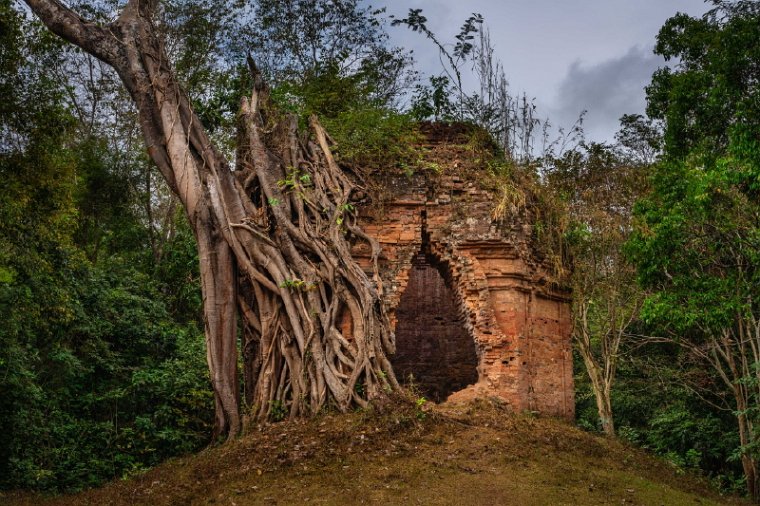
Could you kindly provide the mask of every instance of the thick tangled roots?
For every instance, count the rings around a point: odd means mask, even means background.
[[[365,406],[369,400],[399,388],[386,354],[395,352],[394,338],[382,300],[382,287],[377,265],[380,246],[357,226],[352,198],[358,186],[336,164],[331,154],[329,138],[315,117],[310,118],[310,134],[299,135],[297,117],[268,115],[268,92],[259,80],[251,98],[243,100],[240,118],[236,175],[244,196],[247,219],[230,225],[231,244],[239,269],[238,305],[244,324],[243,355],[246,400],[256,417],[279,417],[315,413],[329,403],[344,412],[353,406]],[[373,273],[371,278],[352,257],[351,246],[356,240],[369,243]]]

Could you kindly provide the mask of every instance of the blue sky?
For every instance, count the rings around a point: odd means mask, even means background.
[[[587,138],[600,141],[612,139],[620,116],[625,113],[642,113],[645,105],[643,88],[656,68],[664,63],[652,53],[656,34],[666,19],[680,11],[699,17],[711,6],[699,0],[472,0],[467,2],[452,0],[377,0],[371,5],[387,7],[388,14],[405,15],[409,8],[422,8],[429,26],[442,40],[451,41],[464,20],[473,12],[482,13],[489,28],[497,55],[504,64],[511,89],[515,95],[524,91],[536,99],[541,116],[550,118],[552,123],[570,127],[583,109],[588,111],[585,123]],[[420,70],[430,73],[439,73],[437,53],[431,42],[403,27],[388,27],[393,43],[413,49]]]

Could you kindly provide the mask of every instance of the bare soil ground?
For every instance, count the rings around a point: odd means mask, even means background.
[[[104,487],[78,494],[53,497],[24,493],[0,494],[0,503],[15,505],[217,505],[300,504],[341,505],[367,504],[480,505],[582,505],[588,504],[677,505],[750,504],[740,499],[719,496],[697,477],[681,474],[665,463],[637,449],[584,432],[563,421],[512,414],[497,405],[484,401],[463,406],[432,406],[424,411],[405,404],[345,415],[328,414],[309,421],[283,422],[254,426],[237,442],[171,461],[129,480],[117,480]]]

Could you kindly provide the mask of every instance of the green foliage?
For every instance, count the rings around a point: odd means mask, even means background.
[[[270,400],[269,416],[272,421],[277,422],[283,421],[287,416],[287,409],[281,400]]]
[[[741,465],[732,458],[739,441],[736,424],[730,412],[716,409],[684,386],[684,371],[689,371],[694,365],[681,361],[678,348],[651,347],[628,352],[626,359],[620,362],[613,394],[613,412],[618,436],[626,441],[654,452],[682,470],[689,469],[700,472],[711,478],[722,490],[733,493],[740,490]],[[588,377],[579,356],[575,358],[576,416],[578,425],[587,430],[602,431]]]
[[[428,414],[424,411],[424,407],[428,401],[425,397],[420,397],[415,400],[415,415],[418,420],[424,420]]]
[[[176,223],[176,229],[173,236],[164,246],[161,261],[157,264],[150,265],[145,269],[150,272],[173,319],[182,324],[194,323],[199,329],[203,328],[202,313],[202,300],[199,281],[200,279],[198,255],[195,238],[183,212],[179,211],[175,217]]]
[[[286,2],[275,0],[261,0],[255,4],[253,23],[242,31],[242,39],[249,48],[265,48],[255,55],[273,86],[275,102],[288,109],[306,116],[316,113],[323,117],[333,117],[359,106],[387,107],[397,100],[407,83],[413,76],[409,68],[412,59],[403,50],[389,46],[384,26],[384,10],[362,6],[358,0],[294,0]]]
[[[354,205],[349,203],[345,203],[347,204],[343,204],[337,208],[337,213],[336,222],[338,225],[342,225],[345,219],[344,217],[344,213],[353,213],[354,209],[355,209]]]
[[[370,98],[371,89],[364,76],[360,73],[348,75],[343,75],[341,69],[334,65],[325,66],[319,65],[299,81],[287,81],[280,84],[273,90],[272,97],[276,104],[284,110],[297,113],[305,117],[315,114],[323,118],[328,117],[333,118],[349,110],[373,105],[374,101]]]
[[[755,360],[742,347],[730,343],[743,341],[742,329],[751,327],[758,317],[760,248],[760,235],[757,218],[760,212],[757,201],[747,195],[744,186],[735,182],[743,164],[730,154],[711,164],[702,164],[693,159],[666,162],[660,165],[653,179],[654,187],[651,196],[641,201],[637,210],[640,222],[638,230],[629,244],[630,253],[637,263],[640,281],[653,291],[642,309],[642,316],[657,333],[671,336],[687,350],[704,350],[711,355],[721,335],[728,340],[725,358],[751,364]],[[746,389],[747,396],[732,398],[733,385],[752,374],[751,369],[735,370],[729,374],[731,384],[725,384],[719,375],[732,369],[721,359],[706,362],[714,373],[700,380],[697,389],[725,391],[729,404],[735,407],[737,402],[748,403],[752,420],[758,416],[756,389]],[[745,451],[757,454],[753,447],[756,435],[750,432]],[[692,382],[687,376],[683,381]]]
[[[378,108],[371,107],[345,111],[334,118],[324,118],[323,123],[337,144],[334,150],[336,156],[341,162],[358,170],[397,169],[414,170],[419,167],[421,159],[419,144],[420,136],[416,125],[409,116]]]
[[[140,222],[134,205],[135,195],[135,175],[120,167],[118,155],[110,150],[105,140],[100,138],[86,138],[72,146],[71,153],[75,158],[77,182],[73,202],[77,209],[77,227],[74,237],[76,243],[93,263],[97,263],[99,258],[141,249],[149,240],[147,230]]]
[[[665,139],[667,154],[681,159],[696,150],[713,157],[721,153],[744,132],[756,132],[760,124],[760,104],[757,85],[758,71],[756,62],[760,60],[760,7],[757,2],[735,1],[715,1],[716,8],[699,20],[683,13],[669,19],[661,29],[654,51],[669,60],[674,58],[679,63],[675,68],[664,67],[656,72],[647,90],[649,117],[665,120]]]
[[[98,484],[110,478],[150,467],[170,456],[197,449],[207,441],[213,417],[213,402],[205,364],[204,339],[185,311],[196,310],[198,303],[177,302],[183,297],[165,288],[187,284],[186,269],[171,264],[180,255],[171,240],[161,266],[151,266],[146,229],[136,214],[128,172],[119,172],[117,158],[103,139],[78,137],[78,123],[63,105],[63,83],[51,81],[45,68],[60,60],[62,49],[3,0],[0,4],[2,48],[0,52],[0,89],[11,89],[0,105],[0,129],[4,134],[0,150],[0,314],[0,433],[0,488],[73,490]],[[157,282],[152,278],[156,270],[162,273]],[[194,251],[186,251],[187,257],[197,258]]]
[[[757,297],[758,272],[755,267],[760,259],[760,238],[757,221],[758,205],[734,182],[740,162],[729,156],[708,167],[692,160],[663,164],[653,180],[654,190],[653,195],[639,204],[640,229],[629,248],[638,262],[641,281],[657,290],[646,305],[646,315],[652,321],[666,321],[677,333],[698,329],[712,333],[731,325],[735,318],[750,314],[755,309],[745,304]]]
[[[305,290],[309,289],[312,285],[304,280],[298,279],[285,279],[280,285],[281,288],[286,288],[296,290]]]
[[[698,465],[704,469],[727,468],[728,483],[736,483],[737,462],[726,464],[727,455],[757,461],[757,452],[758,389],[738,386],[757,383],[757,355],[748,349],[756,346],[757,324],[760,313],[760,205],[757,198],[760,178],[760,149],[757,134],[760,123],[760,90],[757,86],[760,51],[760,6],[757,2],[714,1],[715,8],[699,20],[680,13],[666,22],[659,34],[655,52],[679,62],[675,68],[666,67],[656,72],[648,89],[648,115],[664,121],[663,160],[654,166],[650,192],[636,207],[636,228],[627,251],[636,264],[640,283],[651,292],[641,312],[650,332],[678,345],[670,355],[686,367],[672,377],[710,403],[701,407],[672,403],[650,418],[649,445],[683,466]],[[734,414],[730,439],[717,437],[727,418],[714,416],[716,405]],[[750,490],[756,490],[756,483],[748,483]]]
[[[286,178],[277,181],[277,185],[284,190],[289,191],[295,190],[300,186],[311,186],[311,176],[307,173],[301,174],[296,170],[291,168],[291,169]]]
[[[415,119],[420,121],[428,119],[448,121],[455,119],[456,104],[450,99],[454,91],[451,85],[449,78],[445,76],[431,76],[429,79],[430,85],[416,85],[414,94],[412,98],[410,113]]]
[[[188,90],[193,91],[193,105],[205,128],[214,133],[223,130],[233,130],[242,98],[249,95],[252,85],[252,80],[249,69],[241,64],[230,69],[218,70],[212,73],[207,79],[207,83],[195,83],[191,81],[188,85]],[[197,73],[191,73],[190,76],[197,76]]]

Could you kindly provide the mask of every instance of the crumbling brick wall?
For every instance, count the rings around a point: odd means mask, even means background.
[[[465,328],[475,344],[477,359],[477,379],[473,384],[451,394],[449,401],[464,400],[476,397],[498,397],[517,411],[529,410],[569,418],[574,417],[574,393],[572,369],[570,304],[568,291],[548,281],[548,267],[532,247],[532,224],[526,212],[523,219],[507,223],[494,218],[495,196],[492,190],[484,189],[475,176],[465,176],[464,165],[473,163],[473,155],[464,145],[431,138],[427,158],[435,169],[410,175],[380,174],[375,182],[385,195],[360,211],[360,222],[366,232],[378,240],[382,248],[380,263],[386,302],[395,329],[399,325],[396,311],[406,288],[415,259],[422,254],[435,265],[452,291]],[[368,266],[369,247],[357,246],[353,256]],[[415,323],[406,321],[401,326]]]

